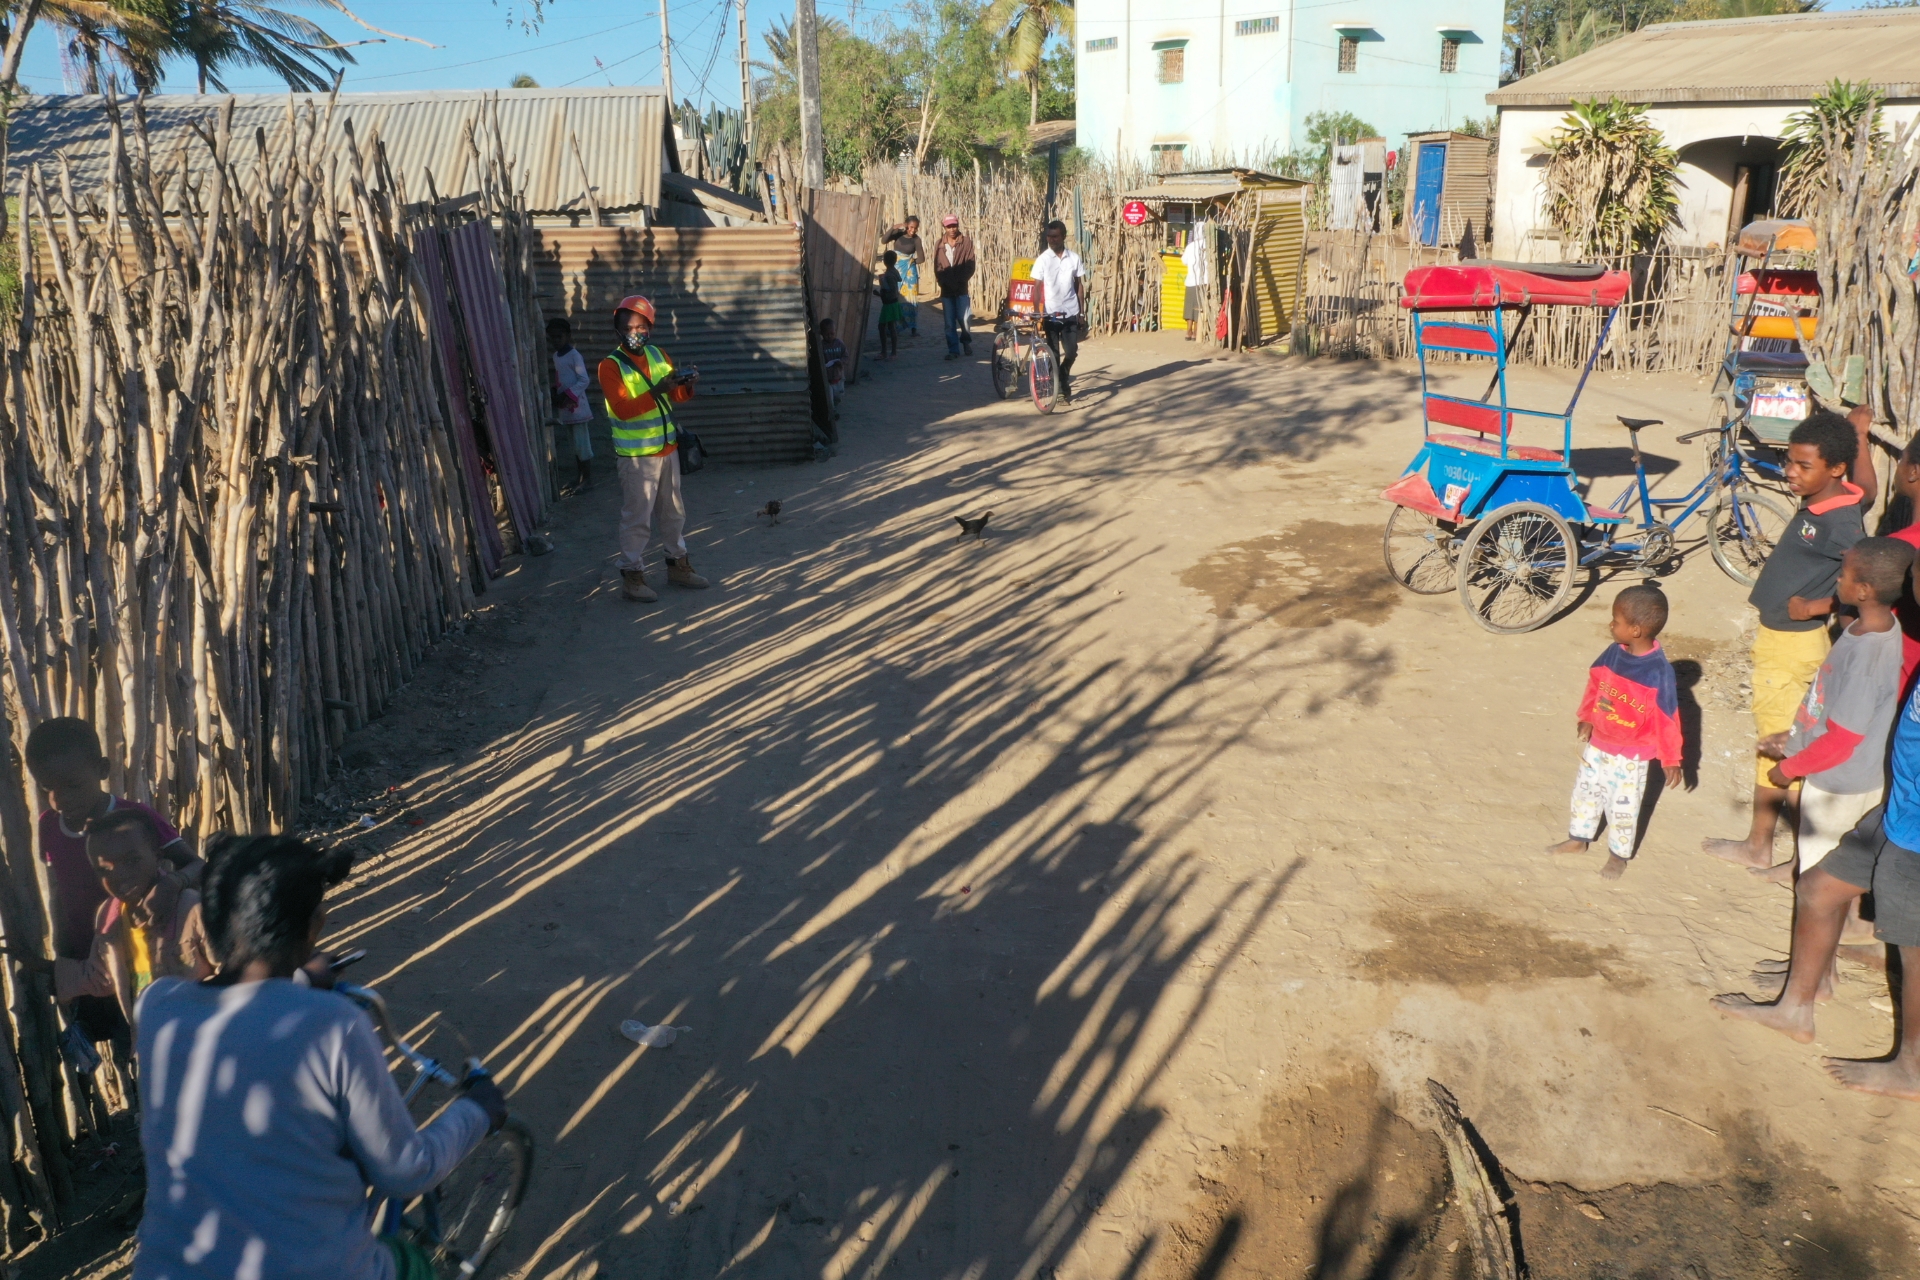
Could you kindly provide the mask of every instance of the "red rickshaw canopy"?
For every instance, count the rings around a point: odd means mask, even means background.
[[[1512,264],[1496,262],[1474,262],[1417,267],[1406,274],[1400,305],[1410,310],[1480,310],[1549,305],[1615,308],[1625,299],[1632,281],[1628,272],[1581,264]]]

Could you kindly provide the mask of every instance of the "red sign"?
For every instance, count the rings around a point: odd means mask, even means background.
[[[1144,202],[1136,200],[1127,202],[1123,207],[1122,214],[1123,221],[1129,226],[1139,226],[1145,223],[1149,217],[1149,208]]]

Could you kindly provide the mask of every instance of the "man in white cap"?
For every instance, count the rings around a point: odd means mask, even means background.
[[[957,216],[949,214],[942,218],[942,237],[934,253],[934,270],[940,293],[948,352],[945,359],[952,360],[971,353],[971,335],[970,282],[975,270],[974,247],[969,237],[962,234]]]

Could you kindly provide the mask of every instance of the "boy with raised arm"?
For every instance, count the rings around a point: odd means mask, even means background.
[[[1789,486],[1802,502],[1759,574],[1748,600],[1761,614],[1752,652],[1752,709],[1757,731],[1751,829],[1744,839],[1705,839],[1702,851],[1736,864],[1763,869],[1771,865],[1776,824],[1793,792],[1770,781],[1775,761],[1759,751],[1758,744],[1790,729],[1805,694],[1829,649],[1828,618],[1836,608],[1834,592],[1845,553],[1865,536],[1861,488],[1846,479],[1858,455],[1860,434],[1848,419],[1826,411],[1813,414],[1792,430],[1784,472]]]

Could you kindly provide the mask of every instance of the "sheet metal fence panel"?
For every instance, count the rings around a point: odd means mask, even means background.
[[[532,533],[544,516],[540,475],[543,464],[535,450],[524,417],[515,341],[490,224],[474,222],[456,228],[446,236],[473,379],[482,392],[486,425],[496,468],[517,533],[522,540]]]
[[[846,375],[849,386],[857,379],[873,295],[883,201],[876,197],[811,189],[804,192],[805,246],[806,269],[815,322],[831,317],[841,340],[848,346],[849,366]]]
[[[608,227],[538,228],[534,248],[536,280],[546,314],[570,319],[576,345],[593,365],[616,345],[611,312],[621,297],[637,293],[651,298],[658,314],[654,340],[678,365],[699,365],[701,375],[697,397],[674,411],[717,460],[747,463],[797,462],[812,457],[813,428],[808,377],[807,302],[803,285],[800,234],[791,224],[746,227],[654,228]]]
[[[465,367],[461,357],[461,343],[453,320],[451,294],[438,232],[418,231],[412,239],[415,258],[426,286],[422,301],[432,325],[434,346],[439,353],[446,391],[445,409],[466,489],[466,508],[474,546],[486,577],[497,577],[505,549],[493,513],[493,504],[470,414]]]
[[[1261,202],[1254,232],[1252,260],[1252,319],[1247,340],[1250,344],[1270,341],[1286,336],[1293,326],[1300,302],[1305,241],[1305,190],[1261,191],[1255,197]]]

